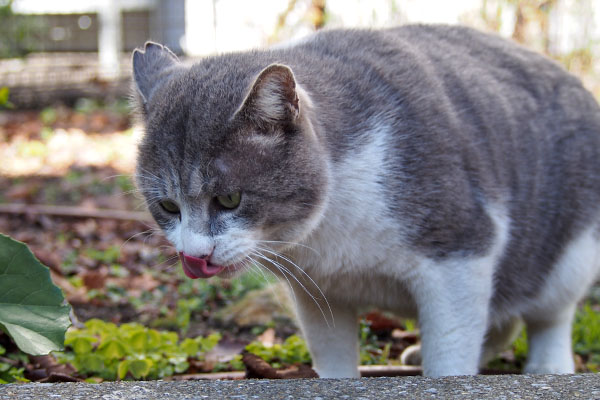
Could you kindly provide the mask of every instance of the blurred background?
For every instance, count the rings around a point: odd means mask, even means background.
[[[162,42],[184,59],[195,59],[212,54],[250,49],[302,38],[317,30],[344,27],[386,27],[412,23],[461,24],[496,33],[552,57],[577,76],[596,97],[600,97],[600,0],[289,0],[0,0],[0,231],[28,244],[42,262],[51,268],[53,279],[62,288],[81,322],[95,317],[118,323],[135,321],[156,329],[169,329],[190,337],[218,331],[222,335],[221,354],[237,354],[247,344],[258,339],[260,343],[280,343],[297,331],[288,300],[278,286],[265,288],[270,281],[263,276],[249,275],[231,282],[184,279],[175,253],[154,227],[131,181],[140,131],[133,126],[127,99],[130,88],[130,52],[148,40]],[[407,346],[418,341],[414,323],[375,313],[364,316],[361,328],[362,362],[367,363],[394,363]],[[596,315],[600,296],[595,291],[578,313],[580,344],[577,357],[578,371],[597,371],[600,364],[600,320]],[[494,365],[514,370],[520,368],[526,346],[523,338]],[[196,371],[212,369],[214,364],[196,365]]]

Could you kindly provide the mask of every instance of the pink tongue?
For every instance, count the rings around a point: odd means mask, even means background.
[[[192,279],[203,278],[209,278],[217,274],[223,270],[223,266],[216,265],[208,263],[205,259],[195,257],[187,255],[181,251],[179,255],[183,268],[184,272],[188,277]]]

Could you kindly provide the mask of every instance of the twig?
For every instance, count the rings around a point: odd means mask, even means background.
[[[383,377],[406,376],[415,376],[422,375],[422,368],[417,366],[397,365],[359,365],[359,371],[362,377]]]
[[[11,204],[0,204],[0,214],[44,215],[48,215],[64,217],[87,218],[110,219],[128,221],[149,222],[153,221],[151,217],[147,212],[137,212],[121,210],[103,209],[95,209],[73,206],[62,206],[38,204],[27,204],[13,203]]]
[[[12,365],[14,367],[18,367],[20,363],[18,362],[20,361],[12,360],[12,359],[0,356],[0,362]]]

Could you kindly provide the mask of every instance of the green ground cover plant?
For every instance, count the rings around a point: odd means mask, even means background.
[[[67,351],[55,354],[59,362],[72,364],[80,375],[90,378],[100,378],[104,380],[143,379],[158,379],[186,372],[190,366],[190,359],[202,360],[205,353],[211,350],[221,339],[221,335],[215,333],[205,337],[187,338],[181,340],[176,332],[154,330],[135,323],[127,323],[119,326],[97,319],[91,319],[85,323],[85,328],[71,330],[67,333],[65,343]]]
[[[24,367],[16,367],[12,361],[22,361],[26,356],[21,352],[14,352],[10,354],[6,354],[7,352],[5,348],[0,345],[0,384],[3,384],[17,382],[28,382],[24,375]]]
[[[246,351],[258,356],[269,363],[273,368],[279,368],[285,365],[300,364],[311,364],[311,358],[304,340],[296,335],[292,335],[285,340],[282,344],[274,344],[271,346],[267,346],[258,341],[253,342],[246,346]]]

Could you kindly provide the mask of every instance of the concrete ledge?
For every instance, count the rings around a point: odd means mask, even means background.
[[[374,399],[397,398],[438,399],[600,399],[600,374],[581,374],[577,375],[540,375],[536,376],[514,375],[455,377],[436,379],[418,377],[343,379],[268,380],[214,381],[180,381],[114,382],[98,384],[67,383],[47,384],[14,384],[0,385],[0,399],[77,399],[86,400],[101,399],[105,400],[120,399],[215,399],[226,398],[249,399],[322,399],[330,398],[343,399]]]

